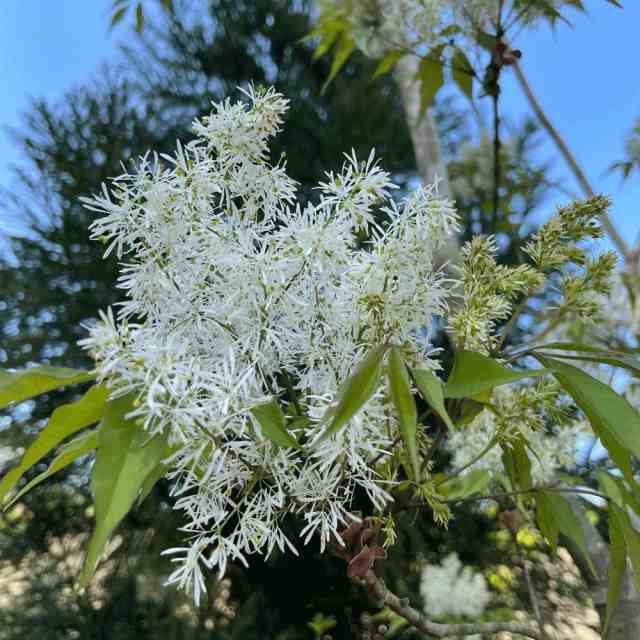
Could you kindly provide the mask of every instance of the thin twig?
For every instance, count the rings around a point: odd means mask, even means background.
[[[449,624],[437,623],[430,620],[417,610],[410,606],[408,600],[401,599],[389,590],[373,571],[369,571],[364,581],[372,597],[377,600],[403,618],[419,631],[437,638],[443,638],[453,636],[460,636],[494,634],[503,631],[520,634],[535,640],[543,640],[538,630],[529,624],[504,622],[474,623]]]
[[[550,121],[533,92],[519,63],[516,61],[511,65],[525,95],[542,126],[552,138],[574,175],[583,190],[589,197],[593,197],[595,194],[589,181],[563,139]],[[633,261],[636,257],[614,226],[606,212],[603,212],[600,217],[603,226],[613,243],[628,261]]]
[[[522,566],[530,602],[538,625],[541,637],[546,640],[546,634],[544,628],[544,620],[542,615],[538,597],[531,578],[527,559],[521,554]]]
[[[515,309],[507,323],[504,326],[498,343],[493,351],[496,353],[500,351],[514,326],[527,305],[530,294],[525,296]]]
[[[491,233],[495,234],[497,230],[500,200],[501,166],[500,113],[499,108],[500,92],[500,77],[503,65],[502,54],[498,47],[504,34],[502,24],[503,0],[499,0],[496,30],[496,47],[492,55],[491,65],[493,72],[492,85],[491,90],[493,109],[493,166],[494,171],[493,190],[493,204],[491,224]]]
[[[602,493],[588,489],[553,487],[536,487],[532,489],[486,495],[476,496],[463,498],[445,499],[443,502],[451,504],[456,504],[486,500],[491,500],[498,501],[504,498],[527,494],[536,493],[540,491],[547,491],[551,492],[577,494],[594,496],[602,499],[609,500],[609,497]]]
[[[436,488],[445,483],[458,476],[467,469],[477,462],[499,443],[499,439],[494,436],[489,442],[479,453],[462,466],[435,485]]]

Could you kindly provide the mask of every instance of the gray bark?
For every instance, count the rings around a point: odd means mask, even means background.
[[[569,499],[580,520],[585,534],[588,551],[598,575],[593,575],[580,551],[568,540],[566,545],[580,569],[590,589],[595,607],[600,617],[603,626],[605,618],[609,559],[609,547],[596,528],[586,517],[584,510],[584,502],[572,495]],[[607,640],[631,640],[640,638],[640,592],[636,589],[632,567],[628,564],[624,579],[620,600],[611,620]],[[638,526],[635,521],[633,525]]]
[[[400,59],[394,68],[394,78],[398,86],[404,106],[405,116],[412,141],[418,174],[422,182],[426,186],[438,181],[438,191],[440,196],[451,199],[452,195],[447,169],[442,154],[439,135],[431,108],[421,117],[420,108],[420,85],[415,78],[419,60],[414,56],[408,55]],[[448,243],[439,253],[436,260],[440,265],[446,262],[453,263],[457,260],[459,249],[458,237],[453,236]]]

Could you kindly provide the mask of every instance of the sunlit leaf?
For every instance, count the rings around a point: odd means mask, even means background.
[[[475,352],[462,350],[456,353],[453,368],[444,388],[444,396],[451,398],[468,398],[476,396],[501,385],[511,383],[526,378],[544,375],[546,371],[542,369],[536,370],[515,371],[505,366],[493,359]]]
[[[334,55],[329,75],[321,91],[324,92],[328,86],[339,72],[356,48],[356,43],[352,36],[346,31],[341,34],[341,35],[335,48]]]
[[[122,21],[128,9],[128,5],[126,5],[113,12],[110,23],[110,28],[113,29],[118,23]]]
[[[481,30],[477,30],[475,34],[475,38],[478,45],[491,53],[493,51],[497,43],[497,39],[495,35],[490,34]]]
[[[78,401],[58,407],[52,414],[46,425],[23,455],[19,464],[7,472],[0,483],[0,503],[2,502],[24,473],[59,445],[66,438],[100,420],[104,415],[109,394],[109,390],[101,385],[95,385]]]
[[[596,474],[601,491],[618,505],[622,508],[630,507],[636,514],[640,515],[640,496],[633,493],[637,493],[638,486],[634,478],[632,481],[632,489],[630,490],[625,484],[623,479],[601,470],[598,470]]]
[[[89,381],[95,378],[95,374],[87,371],[60,367],[43,366],[14,371],[0,370],[0,408],[28,399],[58,388],[78,384]]]
[[[403,50],[392,50],[385,55],[378,65],[373,75],[374,79],[391,71],[400,59],[405,56],[407,52]]]
[[[169,457],[172,452],[171,448],[167,446],[166,450],[162,457],[162,461],[158,463],[154,469],[147,476],[144,481],[141,488],[137,504],[141,504],[148,496],[158,481],[165,477],[171,466],[164,462],[164,459]]]
[[[536,501],[537,507],[537,521],[541,532],[548,542],[553,552],[556,553],[559,533],[559,528],[554,516],[552,505],[546,494],[542,492],[538,492]]]
[[[440,47],[431,52],[421,60],[418,70],[417,77],[420,83],[420,113],[424,114],[428,108],[432,105],[436,95],[444,83],[443,61],[441,55],[442,48]]]
[[[613,440],[636,456],[640,458],[640,416],[627,400],[618,394],[608,386],[579,369],[556,359],[536,355],[537,359],[546,367],[553,372],[558,381],[588,418],[595,432],[602,440],[606,447],[609,440]]]
[[[117,525],[130,509],[139,493],[148,475],[153,472],[166,454],[167,443],[164,437],[157,435],[150,439],[148,433],[133,421],[125,417],[132,409],[131,398],[122,397],[108,403],[105,415],[99,426],[97,454],[91,480],[95,504],[95,528],[88,550],[82,575],[80,579],[80,586],[86,586],[91,578],[108,539]]]
[[[144,26],[144,10],[143,6],[141,2],[138,2],[136,9],[136,30],[138,33],[142,33]]]
[[[622,531],[628,555],[633,566],[636,587],[640,592],[640,533],[633,525],[626,511],[617,506],[615,503],[610,503],[610,518],[613,517]]]
[[[91,430],[70,441],[59,449],[57,455],[46,470],[34,478],[18,492],[4,508],[6,510],[9,508],[24,495],[38,485],[79,458],[85,455],[96,448],[97,444],[97,430]]]
[[[355,372],[348,378],[342,386],[337,400],[324,417],[324,421],[330,420],[330,424],[321,437],[320,442],[330,437],[346,425],[371,397],[379,385],[381,374],[382,360],[387,349],[386,344],[374,348],[369,352]]]
[[[601,492],[608,496],[613,501],[620,506],[624,506],[624,499],[621,491],[618,485],[609,473],[602,471],[597,471],[596,474]]]
[[[627,553],[623,530],[615,514],[610,512],[609,518],[610,558],[608,569],[608,584],[604,630],[604,635],[606,638],[612,616],[615,611],[620,598],[624,582],[624,577],[626,569],[626,561]]]
[[[640,377],[640,359],[629,353],[611,350],[607,350],[580,343],[568,342],[554,342],[537,347],[536,350],[540,355],[549,357],[604,364],[625,369],[629,371],[637,377]],[[556,353],[548,353],[549,350],[556,351]]]
[[[412,477],[415,481],[420,481],[420,464],[416,439],[417,425],[417,414],[415,401],[412,394],[409,376],[401,351],[397,346],[393,346],[390,351],[388,363],[388,372],[389,388],[392,401],[395,407],[402,437],[408,453],[411,466]]]
[[[340,31],[336,29],[330,29],[323,32],[321,36],[320,41],[313,53],[312,59],[317,60],[328,52],[334,44],[340,33]]]
[[[544,527],[539,514],[538,519],[543,533],[551,543],[554,538],[553,550],[557,545],[557,535],[556,530],[575,542],[580,551],[584,556],[595,576],[596,573],[588,551],[585,535],[579,520],[568,501],[558,493],[544,490],[539,492],[538,503],[539,508],[543,504],[543,514]],[[551,539],[546,533],[551,533]]]
[[[455,48],[454,54],[451,61],[452,76],[454,81],[458,87],[470,101],[473,101],[473,88],[474,70],[463,50],[459,48]]]
[[[442,382],[434,373],[427,369],[413,369],[411,372],[413,379],[424,400],[438,415],[444,422],[448,428],[453,429],[454,425],[447,411],[444,403],[443,386]]]
[[[531,470],[531,462],[527,453],[525,441],[521,438],[518,438],[507,444],[502,445],[503,452],[502,459],[503,465],[507,474],[513,485],[514,489],[527,491],[531,489],[533,485]]]
[[[298,443],[288,432],[286,426],[286,419],[278,402],[275,399],[267,403],[256,406],[251,409],[252,414],[260,426],[262,435],[279,447],[299,447]]]

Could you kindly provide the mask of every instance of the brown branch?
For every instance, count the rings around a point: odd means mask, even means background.
[[[538,597],[529,571],[528,560],[522,556],[522,566],[528,593],[534,614],[537,622],[541,637],[543,640],[547,640],[547,636],[544,629],[544,621],[541,610]]]
[[[516,61],[511,65],[525,95],[542,126],[552,138],[584,192],[590,197],[595,195],[593,188],[567,145],[547,116],[533,92],[519,63]],[[614,244],[628,261],[633,261],[636,257],[635,252],[631,250],[614,226],[607,214],[603,212],[601,216],[602,225]]]
[[[451,624],[437,623],[428,619],[420,612],[409,605],[408,601],[402,600],[388,589],[371,569],[365,577],[364,581],[372,597],[409,622],[413,627],[422,632],[438,638],[445,638],[451,636],[465,636],[479,634],[491,634],[503,631],[520,634],[535,640],[542,640],[542,636],[536,628],[528,624],[503,622],[471,623],[461,623]]]

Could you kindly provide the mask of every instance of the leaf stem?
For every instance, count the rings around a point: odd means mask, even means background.
[[[569,488],[548,486],[546,487],[535,487],[530,489],[480,496],[444,500],[445,503],[454,504],[487,500],[491,500],[498,501],[504,498],[527,494],[536,493],[540,491],[547,491],[561,493],[588,495],[594,496],[608,501],[610,498],[606,495],[600,492],[589,489]]]

